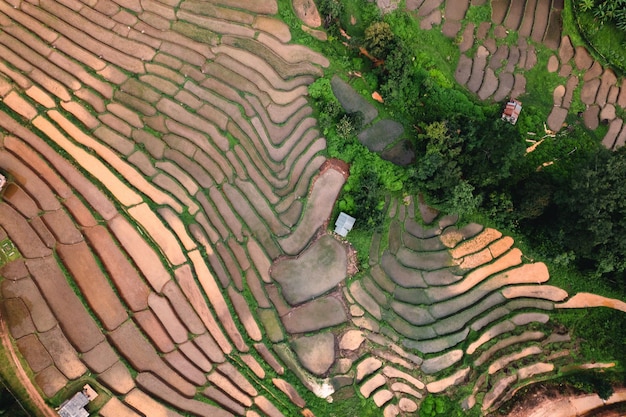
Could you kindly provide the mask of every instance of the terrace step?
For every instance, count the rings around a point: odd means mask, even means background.
[[[345,181],[343,175],[334,169],[330,169],[320,174],[316,180],[311,191],[304,214],[303,219],[290,236],[279,240],[280,245],[286,253],[294,255],[300,252],[323,222],[330,214],[330,203],[335,200],[341,187]],[[321,200],[327,204],[320,204]]]
[[[475,366],[479,367],[489,361],[492,356],[497,352],[510,346],[529,341],[535,341],[543,339],[545,336],[545,334],[539,331],[528,331],[516,336],[512,336],[502,339],[481,354],[474,362]]]
[[[46,332],[38,334],[38,338],[49,354],[56,367],[64,376],[70,380],[78,379],[88,370],[79,358],[77,353],[64,336],[62,331],[59,327],[55,327]]]
[[[181,414],[177,413],[154,399],[136,387],[125,397],[124,401],[133,409],[137,410],[143,415],[151,415],[169,417],[183,417]]]
[[[96,373],[101,373],[112,367],[119,360],[117,355],[110,346],[107,341],[103,341],[90,351],[85,353],[81,356],[81,360],[86,364],[89,369]]]
[[[53,365],[52,358],[37,336],[32,333],[23,337],[22,337],[17,340],[17,346],[24,356],[28,365],[33,372],[37,373],[48,367]]]
[[[129,41],[97,27],[63,5],[48,1],[44,1],[37,7],[26,4],[21,4],[20,9],[49,27],[68,39],[82,39],[81,46],[92,52],[103,59],[133,73],[141,73],[145,71],[141,59],[132,55],[133,53],[150,60],[154,54],[140,45]],[[91,27],[98,35],[98,39],[110,41],[107,44],[93,38],[81,36],[86,26]],[[129,55],[108,45],[115,45],[131,53]],[[64,16],[66,20],[57,19],[58,15]],[[136,48],[135,52],[131,51]]]
[[[301,75],[310,75],[318,77],[322,75],[322,70],[311,62],[307,60],[297,62],[293,62],[287,59],[281,54],[276,51],[270,46],[257,40],[250,38],[245,38],[226,36],[221,37],[222,44],[228,44],[255,54],[267,62],[270,66],[274,68],[283,79],[287,79]]]
[[[101,271],[93,255],[85,242],[81,242],[71,245],[57,244],[56,249],[57,253],[70,273],[89,305],[107,330],[112,331],[126,320],[128,316],[118,297],[111,287],[106,277]]]
[[[50,366],[35,375],[35,381],[42,391],[47,397],[52,397],[70,382],[62,375],[57,368],[53,366]]]
[[[126,256],[116,244],[111,236],[103,226],[96,226],[85,229],[85,233],[89,243],[94,249],[122,298],[133,312],[144,310],[147,306],[148,295],[150,290],[141,278],[138,272],[128,260]]]
[[[199,281],[203,289],[215,311],[218,318],[226,332],[239,351],[246,352],[248,348],[244,341],[235,324],[221,292],[218,287],[215,279],[207,267],[200,253],[196,249],[188,254],[191,260]],[[211,332],[215,338],[217,333]]]
[[[55,191],[36,174],[45,163],[42,159],[37,160],[28,158],[26,162],[18,157],[18,153],[7,152],[3,150],[0,153],[0,162],[6,171],[18,173],[22,179],[22,186],[34,201],[40,210],[47,211],[54,211],[60,209],[61,206],[56,196]],[[10,136],[6,141],[11,141]],[[31,166],[26,164],[33,162]]]
[[[134,325],[131,321],[130,320],[108,335],[109,339],[124,358],[126,358],[135,370],[141,372],[147,371],[152,372],[161,378],[182,395],[190,398],[195,395],[195,387],[186,381],[160,358],[155,350]]]
[[[166,298],[158,296],[154,293],[151,293],[148,298],[148,303],[151,310],[152,310],[171,338],[176,344],[184,343],[188,338],[188,330],[174,311],[173,308]]]
[[[131,224],[121,216],[117,216],[109,221],[108,226],[120,243],[123,248],[130,256],[149,283],[155,291],[160,292],[165,284],[170,280],[170,275],[163,265],[157,254],[148,244]]]
[[[14,339],[17,339],[34,333],[35,329],[31,315],[26,304],[22,299],[16,298],[9,299],[4,299],[5,312],[8,328]]]
[[[120,360],[114,364],[114,365],[98,376],[97,380],[103,384],[115,393],[122,395],[126,394],[136,387],[132,376],[124,364]]]
[[[103,340],[103,336],[98,326],[88,313],[74,292],[70,287],[64,275],[53,257],[49,256],[41,258],[27,260],[26,265],[33,278],[58,321],[64,333],[75,348],[81,353],[90,350]]]
[[[20,159],[27,162],[30,166],[37,167],[40,173],[45,176],[46,180],[59,197],[64,198],[70,197],[71,193],[70,185],[85,196],[85,198],[97,208],[101,215],[106,218],[109,216],[112,210],[112,206],[105,204],[109,202],[101,199],[102,195],[98,193],[94,186],[88,181],[76,173],[75,169],[38,138],[28,131],[9,122],[11,128],[15,126],[15,130],[26,137],[34,144],[41,147],[37,150],[43,150],[44,158],[32,148],[14,136],[9,136],[4,139],[5,148],[17,155],[20,155]],[[39,198],[41,192],[46,192],[48,188],[44,187],[32,193]],[[58,172],[49,166],[46,162],[52,163]],[[76,174],[76,178],[72,177],[71,174]],[[64,175],[62,180],[59,174]],[[3,119],[0,116],[0,123]],[[43,201],[37,203],[41,205]],[[53,204],[51,200],[44,200],[49,201]]]
[[[49,256],[52,252],[41,240],[30,224],[17,212],[11,207],[5,203],[0,203],[0,225],[7,233],[17,248],[24,257],[29,258],[39,258],[43,256]]]
[[[150,309],[134,313],[133,319],[150,340],[157,350],[163,353],[168,353],[174,351],[175,347],[174,343],[166,330],[155,314]]]
[[[140,417],[140,415],[125,405],[119,400],[115,397],[113,397],[98,411],[102,417]]]

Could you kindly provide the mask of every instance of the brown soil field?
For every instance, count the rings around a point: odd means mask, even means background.
[[[112,330],[118,327],[128,317],[124,308],[120,302],[118,297],[109,284],[105,276],[100,271],[92,254],[85,242],[72,245],[57,245],[57,250],[66,267],[75,278],[78,286],[90,305],[101,321],[107,330]]]
[[[87,313],[77,297],[70,287],[55,261],[50,257],[36,259],[32,259],[25,262],[28,268],[48,304],[58,320],[65,334],[73,345],[81,352],[88,351],[103,339],[103,335],[93,319]]]

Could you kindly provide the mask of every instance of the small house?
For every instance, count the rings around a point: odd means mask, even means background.
[[[336,233],[343,237],[346,237],[349,231],[352,229],[356,219],[343,212],[341,212],[337,219],[335,223],[335,233]]]
[[[502,120],[507,121],[512,124],[515,125],[521,112],[522,108],[522,103],[516,99],[512,99],[508,101],[502,114]]]
[[[58,410],[59,417],[89,417],[89,412],[85,408],[89,403],[92,400],[98,395],[93,388],[87,384],[83,388],[83,390],[78,392],[68,400],[63,403]]]

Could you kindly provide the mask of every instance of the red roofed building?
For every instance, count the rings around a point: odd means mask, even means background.
[[[502,114],[502,119],[509,122],[514,125],[515,125],[522,109],[522,103],[516,99],[512,99],[508,101],[505,108]]]

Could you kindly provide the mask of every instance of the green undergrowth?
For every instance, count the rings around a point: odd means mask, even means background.
[[[29,417],[28,412],[22,406],[18,399],[14,396],[11,390],[3,383],[0,377],[0,415],[8,415],[14,417]]]
[[[419,409],[419,417],[435,417],[442,416],[451,417],[466,417],[479,416],[480,413],[476,406],[472,409],[467,411],[462,409],[459,404],[453,401],[448,397],[444,395],[440,395],[428,394],[421,403]]]
[[[30,401],[28,393],[16,375],[15,366],[9,356],[9,352],[1,342],[0,344],[0,415],[5,415],[19,417],[43,417],[43,415],[34,404]]]
[[[619,29],[614,21],[608,20],[604,21],[597,15],[596,11],[600,8],[598,4],[587,10],[582,7],[579,0],[568,0],[565,2],[572,14],[572,18],[568,20],[568,29],[572,32],[578,32],[580,38],[588,47],[590,53],[604,66],[609,66],[618,74],[622,75],[626,74],[626,30]]]
[[[563,14],[562,12],[563,32],[563,36],[568,35],[574,46],[582,46],[587,44],[580,32],[577,22],[577,17],[573,9],[573,1],[577,0],[565,0]]]
[[[481,5],[471,5],[467,10],[465,18],[465,22],[471,22],[478,26],[483,22],[490,22],[492,12],[489,3]]]

